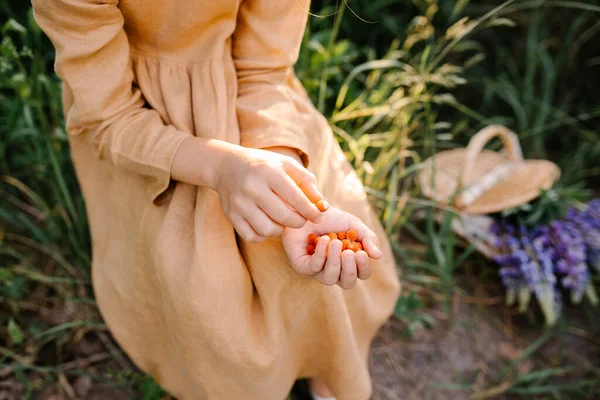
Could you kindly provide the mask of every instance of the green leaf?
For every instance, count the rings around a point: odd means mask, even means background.
[[[11,340],[14,344],[19,344],[23,342],[24,336],[24,335],[21,329],[15,321],[11,318],[8,323],[7,327],[7,331],[9,336]]]
[[[5,267],[0,267],[0,283],[4,282],[8,282],[13,278],[13,274],[11,270]]]
[[[592,283],[588,283],[585,293],[587,298],[589,301],[593,306],[597,306],[599,302],[597,293],[596,292],[593,284]]]
[[[32,31],[37,35],[41,34],[41,30],[35,20],[33,13],[33,8],[30,8],[27,14],[28,25],[30,30],[31,31]]]
[[[148,400],[157,400],[161,399],[164,394],[164,392],[160,386],[150,377],[145,377],[139,384],[139,389],[142,394],[142,398]]]
[[[581,380],[574,383],[557,384],[553,384],[529,387],[525,388],[515,387],[508,390],[509,393],[513,393],[525,396],[555,393],[559,392],[570,392],[581,389],[594,386],[598,384],[598,380]]]
[[[469,0],[458,0],[454,6],[450,18],[450,20],[452,20],[462,13],[462,12],[469,2]]]
[[[466,69],[481,62],[481,61],[485,60],[486,56],[485,53],[478,53],[466,60],[464,64],[464,68]]]
[[[505,377],[510,370],[511,370],[522,361],[528,358],[536,352],[557,332],[556,326],[546,330],[544,334],[539,337],[533,342],[525,349],[521,352],[519,356],[508,364],[504,369],[501,375]]]
[[[25,35],[27,32],[26,28],[15,20],[11,19],[5,23],[2,29],[3,34],[7,34],[6,33],[11,31],[16,32],[20,34]]]
[[[492,20],[491,20],[488,25],[490,27],[497,27],[501,26],[506,27],[515,27],[516,23],[512,20],[508,18],[496,18]]]
[[[561,367],[545,369],[532,372],[528,374],[519,376],[516,381],[516,384],[521,384],[530,382],[542,379],[548,379],[553,377],[558,376],[564,375],[575,370],[576,368],[572,366],[564,366],[566,367]]]
[[[0,295],[12,299],[18,299],[23,298],[24,294],[26,291],[27,279],[22,276],[14,276],[8,283],[8,284],[0,286]]]
[[[420,298],[412,291],[408,295],[404,295],[398,299],[395,310],[395,314],[399,317],[404,317],[411,314],[424,307],[424,304]]]

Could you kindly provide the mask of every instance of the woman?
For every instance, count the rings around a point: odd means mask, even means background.
[[[35,18],[56,47],[56,71],[64,82],[63,101],[74,164],[86,203],[92,238],[92,277],[99,308],[112,334],[134,362],[180,399],[283,399],[298,378],[309,378],[312,391],[318,396],[365,400],[371,392],[367,363],[369,344],[378,328],[390,315],[400,289],[390,248],[361,186],[334,139],[325,119],[315,110],[293,72],[308,14],[308,0],[120,0],[33,0]],[[355,227],[364,243],[366,252],[341,252],[341,242],[323,239],[312,257],[306,254],[306,235],[310,232],[324,233]],[[322,215],[313,204],[324,196],[334,206]]]

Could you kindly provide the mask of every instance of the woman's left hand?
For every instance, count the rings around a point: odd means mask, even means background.
[[[378,247],[378,240],[375,234],[358,217],[331,206],[324,214],[324,220],[317,224],[309,221],[300,229],[286,228],[282,237],[284,249],[294,269],[300,274],[306,276],[313,276],[321,283],[329,286],[337,284],[344,289],[351,289],[356,285],[357,279],[365,280],[371,276],[370,258],[375,259],[381,258],[382,253]],[[362,242],[364,249],[355,253],[351,250],[342,250],[342,244],[340,240],[331,240],[326,235],[333,232],[344,232],[352,229],[358,231],[358,239]],[[310,233],[322,236],[317,245],[313,255],[307,254],[307,238]]]

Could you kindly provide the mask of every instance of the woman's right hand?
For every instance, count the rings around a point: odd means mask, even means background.
[[[318,224],[324,217],[314,204],[323,198],[316,186],[316,177],[293,158],[270,151],[248,148],[227,144],[215,175],[213,188],[218,192],[223,210],[238,233],[245,241],[260,242],[271,236],[281,235],[286,227],[297,229],[302,227],[309,220]]]

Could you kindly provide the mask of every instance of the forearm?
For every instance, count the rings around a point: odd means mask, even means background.
[[[194,185],[208,187],[215,190],[216,180],[219,171],[219,167],[227,154],[233,154],[235,145],[222,141],[211,139],[207,139],[193,136],[185,139],[178,149],[173,160],[171,171],[171,177],[175,180]]]
[[[191,136],[183,141],[179,147],[174,157],[171,169],[171,177],[175,180],[199,186],[210,187],[208,188],[215,189],[220,168],[226,157],[235,155],[236,150],[239,146],[222,141]],[[302,163],[299,152],[293,148],[280,146],[262,149],[294,158],[297,162]]]

